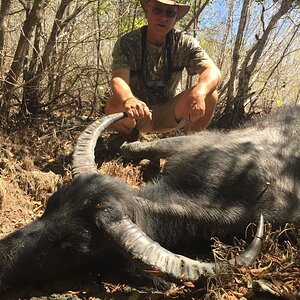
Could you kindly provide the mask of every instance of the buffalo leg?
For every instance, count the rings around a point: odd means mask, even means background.
[[[148,159],[152,160],[156,160],[162,158],[166,158],[171,156],[192,143],[196,139],[200,137],[196,135],[191,135],[189,136],[181,136],[155,140],[150,142],[138,142],[140,141],[129,143],[124,143],[121,147],[122,154],[128,159],[137,160]]]

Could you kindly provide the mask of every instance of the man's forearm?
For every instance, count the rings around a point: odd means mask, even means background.
[[[199,81],[197,85],[197,89],[201,90],[202,93],[207,94],[208,94],[214,91],[221,80],[221,74],[220,70],[216,67],[215,66],[211,66],[204,69],[199,72]]]
[[[118,104],[123,105],[124,102],[131,97],[133,97],[134,96],[129,85],[126,82],[126,81],[119,77],[116,77],[112,79],[112,87],[113,97],[114,101],[118,102]]]

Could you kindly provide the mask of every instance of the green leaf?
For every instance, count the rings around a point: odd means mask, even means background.
[[[276,99],[276,104],[280,106],[281,104],[282,106],[284,102],[283,99],[278,99],[277,101]]]

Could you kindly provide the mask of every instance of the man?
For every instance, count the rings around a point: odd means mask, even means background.
[[[147,19],[148,25],[124,35],[117,42],[113,50],[112,79],[112,97],[108,100],[105,110],[106,114],[114,113],[123,111],[127,113],[129,117],[115,123],[112,128],[124,135],[129,135],[136,130],[144,132],[165,132],[176,128],[185,119],[185,131],[200,131],[207,127],[214,113],[218,97],[215,89],[221,78],[220,71],[193,37],[173,28],[176,22],[188,12],[190,6],[169,0],[140,0]],[[190,74],[199,74],[198,84],[191,88],[184,91],[180,90],[182,72],[185,67]]]

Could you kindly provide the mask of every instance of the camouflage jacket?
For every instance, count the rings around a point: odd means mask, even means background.
[[[181,85],[182,81],[182,72],[185,67],[189,74],[196,74],[197,70],[207,64],[210,59],[206,53],[201,47],[196,39],[189,35],[176,29],[172,29],[162,47],[157,47],[146,42],[146,26],[128,33],[118,39],[114,47],[112,69],[113,71],[120,68],[125,68],[130,70],[130,86],[134,95],[149,104],[155,104],[164,102],[172,98],[182,91]]]

